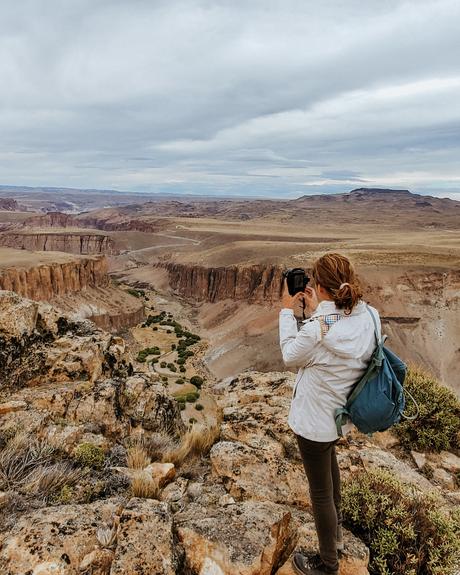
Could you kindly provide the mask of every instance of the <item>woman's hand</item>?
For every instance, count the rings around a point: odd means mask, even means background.
[[[316,291],[311,287],[307,286],[305,289],[304,294],[304,299],[306,306],[306,310],[311,314],[315,311],[319,303],[317,297]]]
[[[281,299],[281,309],[287,308],[293,310],[303,301],[304,297],[304,292],[298,292],[293,296],[290,295],[288,290],[287,281],[288,280],[284,279],[283,284],[283,289]]]

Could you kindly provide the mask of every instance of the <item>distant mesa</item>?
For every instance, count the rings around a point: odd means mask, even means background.
[[[378,188],[357,188],[348,193],[357,195],[362,194],[369,194],[367,195],[376,194],[385,194],[392,193],[401,194],[408,195],[406,194],[415,195],[419,194],[412,194],[409,190],[405,189],[400,189]]]
[[[343,192],[332,194],[324,194],[304,195],[296,199],[295,201],[305,200],[314,198],[319,199],[322,201],[332,201],[338,199],[344,200],[357,199],[361,200],[364,199],[385,199],[389,196],[419,197],[419,194],[415,194],[406,189],[373,188],[367,188],[363,187],[361,188],[354,189],[349,192]]]

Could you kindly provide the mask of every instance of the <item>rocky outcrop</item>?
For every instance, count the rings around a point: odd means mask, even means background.
[[[5,211],[14,211],[19,210],[19,206],[16,200],[15,200],[11,198],[0,198],[0,210]]]
[[[76,254],[103,254],[112,255],[118,253],[112,238],[106,235],[80,232],[46,233],[47,232],[21,233],[6,232],[0,235],[0,245],[2,246],[35,251],[57,251]]]
[[[0,390],[4,387],[14,388],[46,382],[79,379],[93,382],[105,375],[115,375],[129,372],[129,361],[125,356],[125,348],[124,341],[99,330],[90,322],[75,322],[62,315],[48,304],[27,300],[12,292],[0,290],[0,363],[1,383]]]
[[[22,296],[36,300],[49,300],[53,297],[81,291],[90,287],[103,287],[109,285],[109,277],[107,273],[107,262],[105,258],[100,256],[88,256],[72,260],[52,262],[34,265],[33,261],[26,266],[21,267],[20,263],[14,266],[0,268],[0,289],[14,291]]]

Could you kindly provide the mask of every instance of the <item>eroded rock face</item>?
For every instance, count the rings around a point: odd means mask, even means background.
[[[0,245],[7,247],[17,248],[34,251],[56,251],[77,254],[105,254],[110,255],[117,254],[118,251],[112,238],[106,235],[93,233],[75,232],[52,233],[40,232],[21,233],[5,232],[0,235]]]
[[[282,276],[281,268],[274,266],[255,265],[243,267],[237,266],[212,268],[196,265],[192,265],[170,262],[158,264],[166,268],[169,274],[170,284],[183,296],[196,301],[208,301],[213,302],[228,298],[247,301],[253,303],[279,299]]]
[[[16,388],[28,385],[41,385],[56,381],[70,381],[81,380],[93,382],[104,376],[116,376],[127,375],[131,369],[123,340],[99,330],[90,321],[73,322],[47,304],[27,300],[12,292],[0,291],[0,391],[5,387]]]
[[[29,265],[22,268],[18,266],[3,268],[0,272],[0,289],[13,291],[24,297],[30,298],[34,300],[49,300],[56,296],[77,292],[90,287],[105,287],[109,285],[109,278],[107,272],[107,262],[104,256],[74,256],[71,261],[65,261],[40,264],[33,266]]]

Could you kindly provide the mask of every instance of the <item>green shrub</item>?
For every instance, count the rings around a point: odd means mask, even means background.
[[[177,372],[177,369],[175,365],[171,365],[170,367],[169,365],[169,370],[172,372]]]
[[[171,350],[175,350],[176,348],[176,344],[173,343],[171,346]]]
[[[199,411],[203,410],[204,408],[204,406],[202,404],[198,403],[195,404],[195,409]]]
[[[369,471],[360,471],[344,484],[342,490],[342,507],[345,525],[368,545],[371,554],[369,570],[374,575],[447,575],[460,556],[460,511],[448,511],[434,495],[422,494],[410,486],[402,484],[393,474],[386,470],[378,469]]]
[[[145,292],[142,290],[138,290],[130,288],[126,290],[129,294],[135,297],[140,298],[145,296]]]
[[[184,365],[186,361],[184,358],[181,358],[177,360],[177,364],[180,365]]]
[[[73,455],[75,460],[81,465],[87,467],[92,467],[96,469],[101,469],[104,464],[105,458],[103,450],[99,447],[89,442],[79,444],[74,451]]]
[[[182,402],[180,402],[179,405],[181,411],[186,409],[186,404]]]
[[[179,367],[179,371],[183,373],[187,372],[186,371],[186,368],[182,365]]]
[[[194,385],[199,389],[201,388],[204,382],[203,378],[200,376],[195,375],[190,378],[190,383]]]
[[[419,451],[430,451],[453,450],[460,448],[460,401],[452,391],[438,383],[434,378],[420,368],[411,368],[408,372],[404,387],[413,395],[419,406],[420,414],[414,421],[403,421],[394,427],[394,431],[399,437],[401,444],[407,449]],[[411,416],[414,412],[412,401],[407,396],[407,414]]]
[[[166,364],[167,365],[165,361],[161,361],[160,366],[162,368],[166,368]]]
[[[193,424],[196,423],[197,423],[197,419],[194,417],[190,417],[189,419],[189,423]]]
[[[156,327],[155,325],[152,329],[155,331],[159,330],[158,329],[157,325]]]
[[[199,397],[199,393],[197,392],[190,392],[192,393],[187,393],[185,397],[187,402],[195,402]]]
[[[67,484],[64,484],[61,488],[58,494],[53,497],[52,501],[57,504],[72,504],[75,500],[75,494],[73,488]]]
[[[185,380],[182,378],[177,378],[175,382],[177,384],[181,385],[185,383]]]

